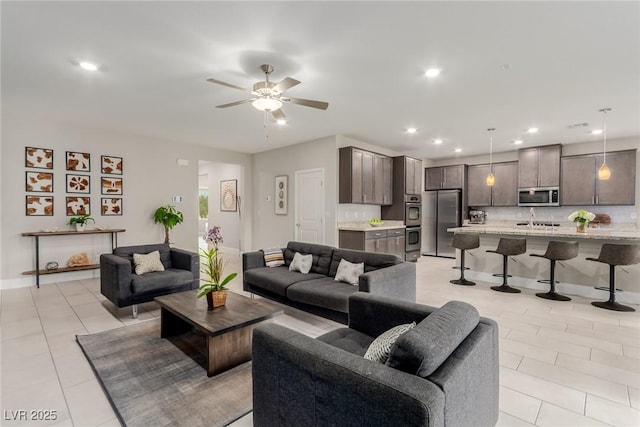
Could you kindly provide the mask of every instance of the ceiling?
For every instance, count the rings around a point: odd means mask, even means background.
[[[514,150],[513,139],[524,139],[524,146],[601,140],[589,132],[603,125],[599,108],[612,107],[607,117],[608,138],[640,136],[640,2],[590,2],[180,2],[2,2],[2,116],[16,115],[97,129],[105,129],[251,153],[339,134],[422,158],[439,159],[488,153],[487,128],[494,127],[494,152]],[[327,101],[331,106],[325,111],[289,104],[283,107],[289,121],[284,127],[271,123],[266,141],[262,114],[248,104],[221,110],[214,106],[250,97],[244,92],[206,82],[211,77],[247,88],[264,77],[258,67],[265,62],[274,66],[273,82],[289,76],[303,82],[285,93],[289,96]],[[76,65],[82,60],[98,63],[99,70],[90,74]],[[443,70],[437,78],[424,77],[425,70],[432,67]],[[533,136],[525,132],[533,125],[541,130]],[[416,134],[406,134],[407,127],[417,127]],[[570,124],[589,123],[570,130]],[[437,137],[444,141],[440,146],[432,143]]]

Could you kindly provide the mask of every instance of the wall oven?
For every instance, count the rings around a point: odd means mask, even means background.
[[[518,192],[518,206],[559,206],[559,187],[545,187],[543,188],[520,188]]]
[[[410,227],[417,227],[421,226],[422,209],[421,196],[415,195],[405,195],[405,226]]]
[[[421,227],[407,227],[405,230],[405,249],[407,253],[415,251],[418,252],[418,257],[421,247]]]

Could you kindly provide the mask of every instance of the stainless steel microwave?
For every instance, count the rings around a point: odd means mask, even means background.
[[[559,206],[559,187],[545,187],[543,188],[520,188],[518,194],[518,206]]]

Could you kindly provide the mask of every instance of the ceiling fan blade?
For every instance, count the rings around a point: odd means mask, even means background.
[[[293,98],[287,97],[286,99],[288,103],[289,102],[314,108],[325,110],[328,108],[329,104],[326,102],[297,98]]]
[[[272,89],[272,90],[277,91],[280,93],[282,93],[288,89],[297,85],[301,83],[301,82],[292,78],[288,77],[287,77],[275,85]]]
[[[251,92],[249,89],[243,88],[239,86],[225,82],[216,79],[210,78],[212,79],[207,79],[207,81],[213,83],[217,84],[236,89],[244,91]]]
[[[283,113],[281,107],[280,109],[274,110],[271,111],[272,115],[273,115],[274,119],[279,120],[286,120],[286,115]]]
[[[243,104],[246,103],[248,103],[253,101],[257,98],[250,98],[252,99],[248,99],[234,102],[226,104],[216,106],[216,108],[225,108]]]

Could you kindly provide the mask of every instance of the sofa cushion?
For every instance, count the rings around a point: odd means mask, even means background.
[[[263,249],[264,259],[265,265],[268,267],[276,267],[284,265],[284,256],[281,248],[278,247],[274,248],[269,248]]]
[[[388,359],[390,351],[393,345],[400,336],[416,326],[415,322],[411,323],[398,325],[384,332],[371,343],[364,355],[364,358],[373,361],[384,364]]]
[[[127,259],[130,263],[132,269],[131,273],[135,273],[135,268],[133,258],[133,253],[142,254],[147,254],[156,251],[160,251],[160,259],[165,269],[172,268],[170,246],[167,244],[146,244],[148,245],[143,245],[120,247],[114,249],[112,253]]]
[[[336,282],[332,277],[324,277],[292,284],[287,288],[286,295],[290,300],[315,306],[326,308],[345,313],[348,313],[348,299],[350,295],[358,291],[358,287],[353,286],[342,282]]]
[[[279,295],[286,296],[288,287],[292,284],[297,282],[311,280],[323,277],[322,275],[315,273],[303,274],[299,272],[289,271],[288,267],[281,266],[271,268],[267,267],[255,268],[243,271],[243,277],[244,281],[252,285],[266,290]]]
[[[416,327],[400,336],[392,347],[387,364],[394,368],[426,378],[434,372],[475,328],[479,322],[479,315],[475,307],[461,301],[450,301],[420,322]]]
[[[289,266],[296,252],[300,252],[302,254],[309,254],[313,255],[313,260],[311,270],[311,272],[325,275],[329,275],[329,268],[331,261],[334,248],[330,246],[292,241],[288,243],[287,247],[284,251],[285,265]]]
[[[364,271],[364,263],[352,263],[346,260],[347,259],[342,259],[339,264],[335,277],[334,281],[341,281],[353,285],[357,286],[359,283],[359,277]]]
[[[292,261],[289,266],[289,271],[297,271],[303,274],[308,274],[311,269],[313,259],[311,254],[303,255],[298,252],[296,252]]]
[[[148,254],[139,254],[135,253],[133,254],[134,268],[136,274],[140,275],[151,272],[164,271],[164,267],[160,260],[160,256],[159,251],[154,251]]]
[[[363,356],[373,340],[373,338],[363,333],[353,329],[347,328],[339,328],[318,337],[316,339],[356,355]]]
[[[152,272],[141,275],[132,275],[131,288],[133,294],[139,294],[151,292],[155,292],[161,289],[169,289],[187,284],[194,280],[191,272],[186,270],[168,269],[161,272]]]
[[[335,277],[341,260],[344,259],[352,263],[364,263],[364,271],[367,272],[399,264],[404,261],[396,255],[380,253],[367,252],[355,250],[343,249],[334,249],[328,274],[330,277]]]

